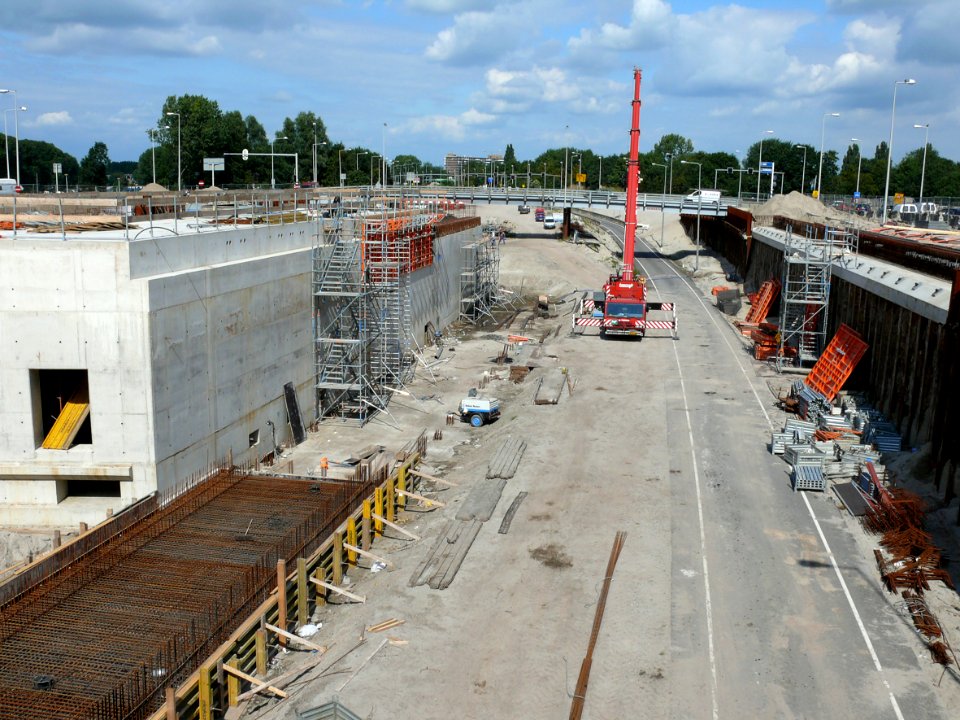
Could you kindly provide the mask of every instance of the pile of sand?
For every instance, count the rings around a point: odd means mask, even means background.
[[[776,195],[753,211],[754,216],[765,218],[776,216],[780,216],[798,220],[804,220],[828,224],[832,222],[850,223],[854,217],[826,205],[818,200],[795,191],[785,195]]]

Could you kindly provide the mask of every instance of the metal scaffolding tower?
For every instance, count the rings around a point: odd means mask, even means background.
[[[462,269],[460,275],[460,319],[473,323],[477,322],[485,316],[493,319],[492,310],[501,300],[499,293],[499,266],[500,258],[496,230],[485,226],[482,240],[463,246]]]
[[[800,365],[816,362],[826,344],[827,324],[832,266],[849,254],[857,252],[858,236],[854,230],[843,228],[826,228],[822,237],[817,237],[817,228],[808,226],[806,235],[802,237],[794,234],[791,227],[787,228],[785,243],[777,363],[782,364],[793,359]]]
[[[393,389],[403,385],[413,373],[413,354],[411,350],[411,315],[409,277],[411,272],[432,263],[433,216],[406,210],[383,209],[375,211],[363,210],[352,218],[344,217],[340,209],[322,223],[313,252],[314,331],[316,378],[316,412],[318,419],[337,417],[363,424],[378,412],[385,410]]]

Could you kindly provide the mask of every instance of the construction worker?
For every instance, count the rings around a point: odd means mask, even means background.
[[[321,456],[320,462],[321,478],[325,479],[327,477],[329,466],[328,458],[325,456]]]

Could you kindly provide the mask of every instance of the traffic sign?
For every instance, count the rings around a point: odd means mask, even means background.
[[[853,198],[858,199],[861,197],[861,193],[859,191],[855,191],[853,194]]]
[[[53,163],[53,170],[54,174],[59,174],[63,172],[62,169],[62,164],[60,163]]]
[[[223,171],[225,168],[225,161],[223,157],[217,158],[203,158],[203,171]]]
[[[249,151],[245,147],[242,151],[241,156],[243,160],[248,160],[249,156]]]

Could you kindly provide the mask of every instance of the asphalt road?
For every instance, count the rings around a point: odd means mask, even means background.
[[[762,376],[729,325],[690,282],[640,240],[636,256],[654,296],[678,304],[681,340],[671,343],[675,373],[667,388],[666,425],[670,444],[672,592],[672,717],[921,718],[955,718],[932,685],[939,672],[881,585],[872,557],[864,557],[862,531],[840,513],[829,494],[792,492],[787,463],[769,453],[765,442],[784,421]],[[622,233],[622,224],[609,223],[610,231]]]

